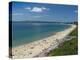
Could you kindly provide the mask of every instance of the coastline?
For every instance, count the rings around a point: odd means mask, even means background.
[[[70,32],[76,28],[76,25],[71,25],[71,27],[67,29],[66,29],[63,31],[57,32],[56,34],[49,37],[47,37],[43,39],[37,41],[31,42],[33,43],[23,45],[16,47],[12,48],[12,58],[29,58],[39,56],[44,56],[44,52],[48,52],[52,49],[56,48],[59,44],[61,42],[63,42],[63,38],[67,36]],[[51,46],[52,46],[52,47],[51,48]],[[50,47],[50,48],[49,49],[49,47]]]

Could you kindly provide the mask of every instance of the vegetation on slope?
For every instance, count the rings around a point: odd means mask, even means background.
[[[70,36],[76,36],[76,38],[72,38],[71,40],[67,41],[66,41],[58,46],[59,47],[55,49],[50,51],[48,54],[48,56],[55,56],[68,55],[74,55],[78,54],[78,39],[77,35],[78,37],[77,29],[76,27],[76,29],[72,31],[69,35]]]

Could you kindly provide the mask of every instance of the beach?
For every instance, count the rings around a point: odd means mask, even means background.
[[[27,58],[38,57],[42,57],[40,56],[44,57],[46,55],[44,54],[48,52],[53,49],[54,49],[62,42],[63,42],[65,37],[76,28],[76,25],[71,25],[71,27],[62,31],[56,33],[51,36],[44,38],[40,40],[35,41],[28,44],[20,45],[22,46],[14,47],[12,49],[12,58]]]

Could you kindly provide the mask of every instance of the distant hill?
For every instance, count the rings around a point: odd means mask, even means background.
[[[12,21],[12,22],[14,22],[14,23],[20,23],[21,22],[22,23],[22,22],[24,23],[24,22],[26,22],[26,23],[64,23],[64,24],[78,24],[78,22],[52,22],[52,21]],[[10,21],[11,22],[11,21]]]

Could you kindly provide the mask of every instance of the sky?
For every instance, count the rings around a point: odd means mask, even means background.
[[[54,4],[39,3],[22,2],[11,2],[9,6],[10,6],[9,9],[10,13],[9,13],[11,17],[12,15],[12,21],[44,21],[59,22],[71,22],[79,20],[78,19],[77,15],[78,17],[78,6],[74,5],[68,5]],[[11,8],[12,6],[12,10]]]

